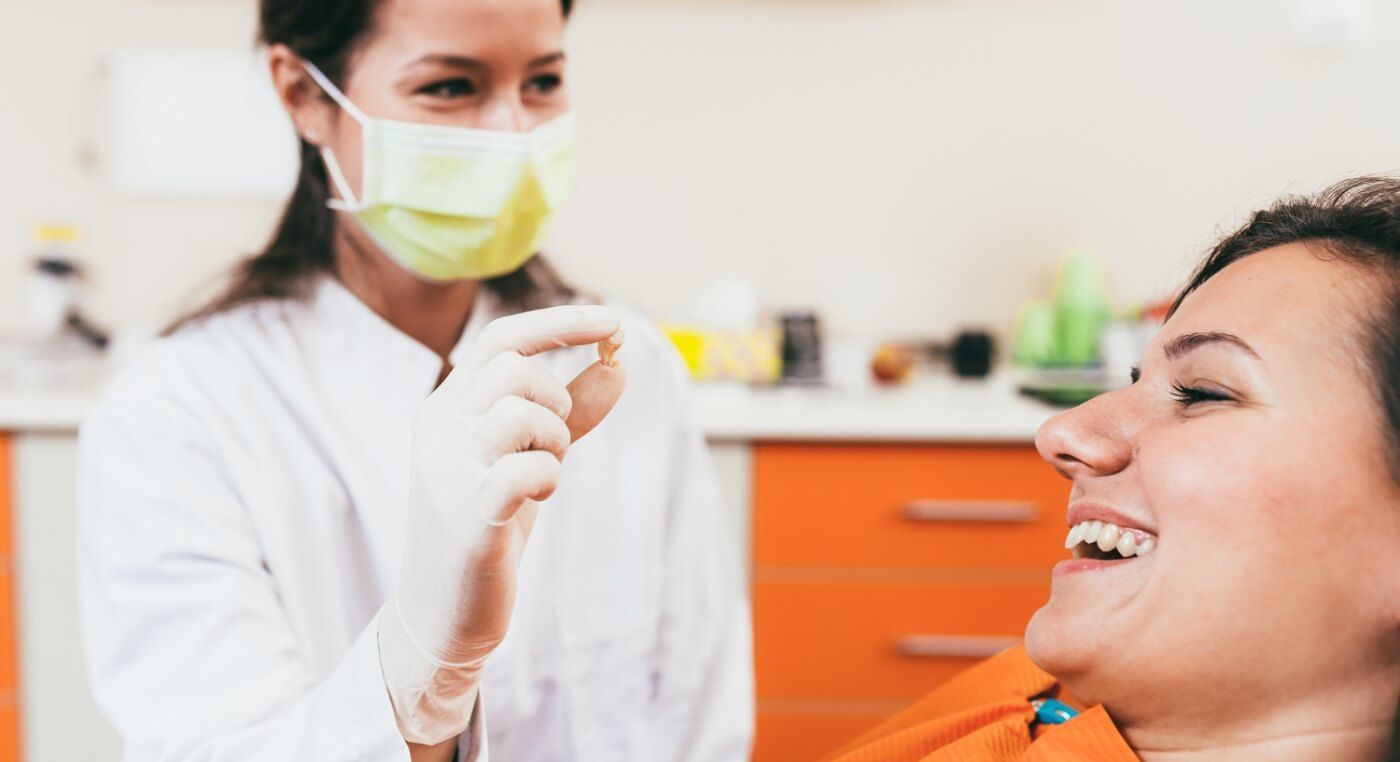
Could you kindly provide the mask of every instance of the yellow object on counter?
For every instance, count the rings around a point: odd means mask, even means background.
[[[33,240],[39,243],[50,244],[54,243],[63,244],[70,244],[77,243],[81,237],[80,229],[75,225],[54,223],[56,224],[43,224],[35,225],[32,232]]]
[[[692,377],[697,380],[732,380],[753,383],[775,383],[781,378],[781,333],[775,329],[764,329],[748,331],[717,331],[694,326],[672,324],[662,326],[662,330],[675,346],[685,363]]]

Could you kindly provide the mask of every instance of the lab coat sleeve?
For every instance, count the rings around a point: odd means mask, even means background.
[[[280,605],[273,571],[264,564],[254,528],[223,468],[213,435],[203,434],[186,403],[151,393],[132,393],[133,383],[119,384],[83,427],[80,444],[78,537],[81,616],[87,661],[97,703],[123,736],[128,760],[337,760],[408,761],[409,751],[399,732],[381,669],[377,638],[378,616],[367,624],[329,675],[315,675]],[[478,708],[471,735],[485,742]]]
[[[664,585],[656,709],[658,713],[656,747],[668,752],[656,758],[701,762],[747,760],[750,755],[754,717],[751,621],[737,542],[724,511],[709,450],[695,417],[689,384],[678,358],[668,351],[666,358],[675,415],[674,446],[666,576]]]

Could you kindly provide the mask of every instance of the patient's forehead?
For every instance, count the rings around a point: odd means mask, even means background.
[[[1215,331],[1235,334],[1248,341],[1265,360],[1285,361],[1324,357],[1355,357],[1364,349],[1362,328],[1377,305],[1380,290],[1375,287],[1375,274],[1360,265],[1308,245],[1295,243],[1269,249],[1243,258],[1222,270],[1186,298],[1162,333],[1165,338],[1187,333]]]

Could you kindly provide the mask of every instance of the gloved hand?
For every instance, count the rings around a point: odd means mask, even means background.
[[[614,310],[598,306],[565,306],[500,318],[485,328],[464,360],[421,406],[415,418],[412,447],[412,487],[401,573],[397,587],[381,612],[379,638],[381,665],[402,733],[408,742],[434,745],[458,735],[468,727],[482,665],[506,634],[514,602],[519,561],[536,517],[538,502],[553,494],[568,447],[603,419],[619,398],[625,385],[625,369],[602,362],[590,366],[566,387],[531,356],[553,349],[603,342],[618,333],[619,319]]]

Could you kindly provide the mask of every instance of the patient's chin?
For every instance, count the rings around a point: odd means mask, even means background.
[[[1132,635],[1121,631],[1100,616],[1074,610],[1063,601],[1058,604],[1053,599],[1036,613],[1027,627],[1024,641],[1027,654],[1036,666],[1049,673],[1072,698],[1087,705],[1104,704],[1125,705],[1123,700],[1141,692],[1136,665],[1123,650],[1123,643],[1132,640]]]
[[[1094,665],[1097,646],[1094,642],[1096,633],[1081,617],[1073,617],[1057,608],[1053,600],[1040,609],[1030,621],[1025,634],[1025,647],[1028,655],[1037,666],[1061,680],[1082,674]]]

